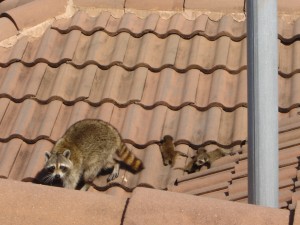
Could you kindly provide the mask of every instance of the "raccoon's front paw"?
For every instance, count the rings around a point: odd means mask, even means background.
[[[107,179],[107,182],[109,182],[117,178],[119,174],[120,173],[113,173],[115,172],[111,173]]]

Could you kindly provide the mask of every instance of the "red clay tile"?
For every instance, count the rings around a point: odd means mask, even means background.
[[[215,191],[213,187],[221,183],[227,182],[231,180],[231,173],[228,169],[227,171],[221,171],[215,174],[213,174],[193,179],[190,179],[183,182],[181,180],[177,180],[177,184],[175,184],[175,186],[168,188],[172,191],[178,192],[182,192],[184,193],[193,191],[197,189],[201,189],[206,188],[209,190],[209,188],[213,191]]]
[[[112,1],[108,0],[74,0],[74,5],[81,7],[90,7],[105,8],[122,9],[124,8],[125,0],[116,0]]]
[[[299,157],[300,153],[299,152],[299,145],[294,146],[288,146],[288,148],[285,148],[279,151],[279,158],[280,162],[282,160],[291,160],[296,158]],[[298,143],[299,144],[299,140]]]
[[[184,5],[185,9],[198,10],[206,11],[221,12],[227,12],[225,13],[234,12],[238,12],[243,13],[244,11],[244,1],[241,0],[233,1],[219,0],[212,2],[208,0],[201,1],[193,0],[186,0]]]
[[[156,35],[149,33],[140,38],[136,38],[125,32],[120,33],[116,36],[111,37],[104,32],[97,32],[90,36],[86,36],[82,34],[78,30],[74,30],[67,34],[61,34],[53,29],[48,29],[41,39],[37,39],[31,42],[27,47],[22,60],[27,63],[33,63],[37,61],[45,60],[55,65],[67,60],[72,60],[72,64],[79,66],[89,63],[95,63],[104,67],[110,66],[117,63],[121,63],[126,68],[133,68],[137,66],[146,66],[156,70],[160,70],[168,66],[183,72],[192,67],[201,69],[206,72],[210,72],[215,70],[221,68],[231,71],[237,72],[245,68],[246,63],[245,58],[245,51],[241,50],[246,42],[243,40],[239,42],[233,42],[227,37],[222,37],[214,41],[210,41],[203,37],[196,36],[189,40],[182,39],[177,35],[171,35],[164,39],[160,39]],[[228,53],[228,57],[222,56]],[[88,47],[93,44],[93,48]],[[241,54],[239,58],[235,56]],[[4,62],[9,60],[4,58]],[[223,42],[227,43],[225,46]],[[191,56],[189,52],[191,49]]]
[[[299,73],[295,73],[291,78],[287,79],[280,76],[278,77],[279,79],[279,90],[281,90],[279,93],[279,106],[283,108],[290,108],[294,106],[299,107],[299,101],[300,93],[296,90],[299,90],[300,86],[299,87],[300,79],[300,75]]]
[[[112,187],[110,188],[106,191],[104,192],[107,194],[113,196],[125,198],[127,199],[127,198],[131,197],[131,192],[127,192],[123,189],[120,187]],[[100,192],[94,189],[95,191],[93,192]],[[91,191],[89,190],[93,188],[91,188],[87,191]]]
[[[296,204],[298,200],[299,202],[300,198],[300,192],[299,191],[295,191],[297,192],[294,192],[292,196],[292,200],[293,204]]]
[[[199,178],[208,176],[212,176],[217,173],[224,172],[224,171],[230,173],[233,171],[235,163],[229,163],[231,164],[226,164],[221,166],[215,167],[213,167],[208,170],[206,170],[190,174],[178,177],[177,178],[177,182],[175,183],[179,184],[183,182]],[[170,187],[170,189],[173,189],[173,187]],[[177,188],[175,187],[174,187],[175,189]]]
[[[207,197],[212,198],[223,200],[227,200],[227,197],[224,191],[227,191],[225,190],[220,190],[216,191],[213,191],[202,195],[203,197]]]
[[[288,45],[280,44],[279,47],[280,54],[279,55],[279,72],[284,75],[289,76],[290,76],[295,73],[300,66],[300,65],[297,59],[299,58],[300,45],[299,42],[293,42],[293,44],[292,45]]]
[[[289,202],[291,201],[293,192],[290,190],[280,190],[279,193],[279,202]]]
[[[90,17],[84,11],[79,11],[70,19],[62,19],[55,21],[52,27],[65,33],[77,28],[87,34],[91,34],[98,30],[104,30],[109,33],[116,34],[124,31],[132,33],[135,36],[141,36],[147,32],[151,32],[162,38],[166,37],[172,33],[176,33],[183,37],[190,38],[193,36],[200,34],[205,36],[211,39],[215,39],[221,36],[230,36],[231,39],[239,41],[245,37],[246,29],[245,22],[236,22],[231,15],[226,15],[219,20],[221,21],[213,21],[209,19],[207,15],[201,15],[194,20],[188,20],[180,13],[176,14],[168,19],[161,18],[158,14],[153,13],[143,19],[140,18],[134,14],[130,13],[126,13],[120,18],[115,18],[107,12],[102,12],[96,17]]]
[[[0,28],[1,30],[5,30],[5,32],[1,32],[0,35],[0,41],[1,41],[12,36],[16,35],[18,32],[15,26],[12,21],[7,18],[3,17],[4,18],[0,18]]]
[[[279,166],[279,167],[290,166],[292,166],[297,167],[299,160],[296,158],[289,158],[291,159],[281,160],[280,159]]]
[[[42,140],[40,141],[39,141],[35,144],[27,144],[23,142],[16,158],[13,166],[10,172],[9,178],[12,179],[16,180],[29,181],[34,181],[39,171],[40,172],[44,166],[45,160],[45,152],[51,150],[53,146],[51,142],[43,140]],[[38,182],[43,182],[40,180],[38,180]]]
[[[213,105],[221,103],[225,107],[235,107],[238,105],[245,105],[247,101],[246,97],[246,93],[247,89],[245,79],[246,81],[246,71],[242,71],[239,75],[230,75],[227,71],[223,70],[217,70],[210,75],[201,74],[199,77],[199,81],[196,100],[195,102],[197,106],[204,107],[208,105]]]
[[[152,145],[147,148],[141,151],[144,151],[143,161],[145,168],[140,174],[139,184],[140,183],[145,184],[149,184],[157,189],[165,189],[168,182],[169,174],[170,170],[173,170],[168,166],[164,166],[162,160],[158,160],[160,159],[161,159],[161,153],[159,147],[156,145]],[[153,159],[157,159],[157,160],[153,160]]]
[[[73,101],[77,99],[84,99],[88,98],[92,87],[97,68],[93,65],[88,66],[81,70],[79,70],[68,64],[63,64],[58,70],[53,68],[48,67],[44,75],[40,85],[39,90],[36,97],[40,100],[47,100],[51,98],[56,97],[61,98],[67,101]]]
[[[67,0],[35,0],[16,8],[10,10],[6,12],[14,21],[15,22],[18,29],[21,30],[25,28],[31,27],[43,22],[54,17],[62,14],[65,12],[67,5]]]
[[[281,180],[283,181],[287,179],[295,179],[297,176],[297,171],[296,167],[292,166],[290,166],[286,167],[280,168],[279,174],[279,178],[280,182]]]
[[[231,185],[229,185],[228,190],[229,196],[233,196],[240,193],[244,193],[246,191],[247,193],[248,187],[248,177],[244,177],[246,178],[242,178],[233,180]]]
[[[75,51],[75,47],[81,35],[80,31],[73,31],[67,35],[63,36],[56,31],[49,28],[45,33],[42,39],[38,39],[30,43],[27,47],[25,53],[22,58],[22,60],[28,63],[34,62],[38,60],[45,60],[53,64],[58,63],[63,60],[72,60]]]
[[[120,67],[114,66],[109,70],[103,70],[97,69],[95,77],[93,81],[93,85],[90,90],[88,101],[92,103],[98,103],[104,100],[111,100],[119,104],[127,104],[131,102],[140,101],[145,91],[144,89],[145,83],[146,78],[148,70],[145,68],[139,68],[135,71],[129,72]]]
[[[10,103],[10,100],[6,98],[0,98],[0,118],[4,118],[3,117]]]
[[[0,68],[0,95],[7,96],[11,97],[15,99],[22,99],[29,96],[36,96],[41,80],[43,77],[44,72],[46,68],[46,64],[41,63],[33,67],[27,67],[20,63],[15,63],[10,66],[6,68]]]
[[[300,201],[298,200],[296,204],[297,205],[296,207],[294,216],[293,220],[293,222],[294,220],[293,225],[300,225],[300,209],[299,211],[300,205]]]
[[[215,167],[227,164],[230,164],[234,162],[237,162],[239,159],[238,155],[235,155],[231,156],[225,156],[215,161],[211,164],[211,167]]]
[[[0,65],[6,65],[9,63],[21,60],[25,50],[28,43],[28,41],[27,37],[25,37],[20,39],[19,39],[16,44],[12,47],[8,48],[4,47],[0,47]]]
[[[244,169],[244,170],[239,171],[235,171],[232,175],[232,178],[233,180],[242,178],[247,177],[248,173],[248,171]]]
[[[292,13],[299,12],[300,8],[299,3],[297,0],[291,0],[288,5],[284,0],[278,0],[278,10],[280,13],[284,13],[288,14]]]
[[[141,188],[135,189],[131,198],[125,215],[124,224],[153,224],[154,219],[156,224],[289,224],[289,213],[287,210],[283,210],[251,205],[236,203],[208,198],[167,192]]]
[[[295,190],[298,191],[300,190],[300,181],[296,180],[298,181],[295,181]]]
[[[300,136],[300,129],[297,129],[293,130],[289,132],[280,133],[278,139],[279,137],[279,142],[283,143],[297,139],[299,140]]]
[[[241,49],[245,49],[245,40],[241,40],[240,42],[236,42],[230,41],[230,38],[226,37],[221,37],[215,41],[210,41],[205,38],[201,36],[195,36],[191,40],[187,40],[181,39],[178,46],[178,54],[176,58],[175,67],[179,69],[184,69],[191,65],[198,65],[205,71],[209,72],[218,68],[225,68],[231,71],[238,71],[245,67],[246,63],[245,57],[246,51],[241,51]],[[222,57],[220,56],[226,53],[226,57]],[[223,46],[222,43],[227,43],[227,45]],[[230,57],[234,55],[236,57]]]
[[[2,0],[0,4],[0,13],[2,13],[9,10],[20,6],[28,3],[32,1],[35,1],[33,0],[10,0],[8,1]]]
[[[20,0],[13,0],[9,1],[1,1],[0,4],[0,13],[2,13],[16,7],[19,1]]]
[[[286,132],[300,128],[300,123],[299,125],[300,117],[298,116],[292,116],[294,117],[285,118],[280,120],[279,123],[279,133],[283,133]]]
[[[199,34],[214,40],[221,36],[228,36],[235,41],[239,41],[246,37],[246,25],[245,20],[239,22],[234,19],[232,15],[225,15],[218,21],[210,20],[207,15],[201,15],[193,20],[186,20],[183,15],[179,13],[167,19],[160,18],[159,15],[154,13],[143,19],[142,19],[131,13],[126,13],[120,18],[115,18],[108,12],[102,12],[96,17],[90,17],[83,11],[79,11],[70,19],[61,19],[54,22],[53,27],[65,33],[73,29],[78,29],[87,34],[91,34],[98,30],[104,30],[110,33],[115,34],[124,31],[129,32],[136,36],[140,36],[148,32],[152,32],[163,38],[173,33],[177,33],[182,37],[189,38]],[[280,40],[288,41],[295,40],[299,32],[299,19],[291,22],[287,21],[283,18],[278,19],[278,31]]]
[[[284,180],[282,178],[279,182],[280,192],[283,191],[290,190],[288,191],[293,191],[294,187],[294,181],[292,179],[288,179]]]
[[[227,199],[231,201],[235,201],[244,203],[248,203],[248,192],[247,190],[245,191],[244,189],[244,191],[231,194],[232,195],[227,196]]]
[[[0,217],[0,224],[41,224],[41,220],[44,225],[57,224],[99,224],[100,220],[102,224],[111,225],[121,223],[123,211],[125,207],[126,199],[97,193],[91,193],[69,190],[61,188],[50,187],[1,179],[0,180],[1,193],[0,195],[1,199],[0,206],[2,210]],[[67,216],[63,216],[61,212],[67,212]]]
[[[211,185],[208,187],[201,188],[199,189],[195,189],[191,191],[185,193],[195,195],[201,195],[205,196],[210,197],[214,196],[216,198],[225,199],[225,192],[227,192],[227,189],[229,185],[229,182],[223,182],[215,185]]]
[[[51,131],[62,103],[58,101],[54,101],[47,105],[40,105],[36,102],[31,100],[25,100],[23,104],[11,103],[8,107],[6,112],[1,122],[1,126],[6,128],[0,131],[1,138],[10,138],[16,136],[21,136],[26,139],[35,139],[41,136],[50,136]],[[41,124],[40,121],[44,121]]]
[[[4,178],[8,178],[9,176],[9,174],[17,157],[19,151],[21,147],[22,141],[23,140],[18,139],[14,139],[7,143],[1,143],[0,146],[1,146],[0,149],[0,177]]]
[[[285,142],[279,143],[279,149],[283,149],[296,146],[299,145],[299,140],[297,139],[292,139],[294,140],[290,140]]]
[[[168,0],[164,1],[152,0],[145,0],[142,2],[134,0],[126,0],[125,4],[125,8],[130,9],[149,10],[171,11],[182,11],[184,2],[183,0]]]

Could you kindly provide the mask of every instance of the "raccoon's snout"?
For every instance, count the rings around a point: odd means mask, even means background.
[[[57,174],[53,177],[56,179],[60,179],[61,176],[58,174]]]

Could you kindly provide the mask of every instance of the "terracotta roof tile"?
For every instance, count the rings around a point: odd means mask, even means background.
[[[208,11],[228,12],[238,12],[242,13],[244,10],[244,4],[245,4],[243,0],[234,1],[218,0],[213,2],[209,0],[200,1],[194,0],[186,0],[185,3],[185,8],[188,9],[195,10],[200,9]]]
[[[289,212],[286,210],[275,209],[264,207],[230,202],[208,198],[162,191],[142,188],[137,188],[133,193],[130,200],[123,196],[112,196],[91,192],[88,193],[84,192],[72,191],[60,188],[54,188],[7,180],[0,179],[0,194],[1,198],[0,207],[3,213],[0,216],[0,222],[3,224],[40,224],[42,219],[44,224],[52,224],[56,223],[63,224],[97,224],[100,219],[102,224],[153,224],[153,220],[157,224],[175,223],[186,224],[254,224],[265,224],[267,220],[269,224],[289,224]],[[68,213],[68,217],[61,214],[62,210]],[[111,188],[117,191],[121,189]],[[295,219],[297,222],[297,213]]]
[[[100,8],[109,8],[118,9],[122,9],[124,8],[125,0],[113,0],[115,1],[107,0],[75,0],[73,1],[76,6],[83,7],[94,7],[96,6]]]
[[[0,34],[0,41],[1,41],[7,38],[17,34],[18,33],[17,29],[13,23],[12,21],[7,18],[3,17],[4,18],[0,18],[0,28],[2,31]],[[3,32],[4,31],[6,32]]]
[[[204,195],[202,196],[217,198],[222,199],[226,199],[226,193],[228,192],[227,188],[229,185],[229,183],[227,182],[222,182],[224,183],[219,183],[215,185],[210,185],[210,186],[197,189],[192,189],[194,190],[186,192],[187,194],[200,195]]]
[[[184,1],[182,0],[167,0],[163,1],[155,0],[144,0],[143,2],[136,0],[126,0],[125,5],[125,7],[131,9],[129,8],[144,10],[165,10],[178,11],[183,10]]]
[[[295,12],[295,13],[299,12],[300,8],[299,3],[297,0],[291,0],[288,5],[284,0],[279,0],[278,3],[278,8],[281,10],[278,10],[282,13],[287,13],[287,14]]]
[[[103,68],[109,68],[115,64],[119,64],[126,69],[132,70],[138,67],[144,66],[148,67],[151,71],[159,71],[169,66],[179,72],[185,72],[189,69],[196,68],[206,73],[222,68],[234,73],[238,73],[245,68],[246,61],[245,52],[245,41],[235,42],[231,41],[228,37],[221,37],[215,41],[210,41],[205,38],[200,36],[194,36],[190,42],[181,38],[177,35],[171,35],[164,39],[160,39],[156,35],[149,33],[140,38],[131,37],[128,33],[120,33],[119,35],[111,37],[104,32],[97,32],[90,36],[82,35],[78,30],[74,30],[67,34],[61,34],[53,29],[48,29],[42,38],[29,42],[24,52],[24,55],[16,58],[28,65],[35,64],[40,61],[45,61],[52,65],[59,65],[66,61],[72,61],[70,63],[77,67],[82,67],[87,64],[95,64]],[[0,61],[1,64],[8,64],[14,59],[10,57]],[[1,54],[10,50],[0,49]],[[90,42],[95,48],[88,48]],[[229,57],[221,57],[225,53]],[[200,52],[199,45],[203,46]],[[215,54],[221,56],[219,57],[214,57]],[[237,53],[240,57],[234,57]],[[190,57],[188,52],[191,51]]]
[[[217,143],[221,145],[230,145],[233,143],[239,143],[246,138],[246,129],[245,125],[246,111],[244,108],[239,108],[233,113],[224,112],[218,108],[212,108],[207,111],[199,113],[194,107],[187,106],[179,111],[173,111],[164,106],[160,106],[156,107],[152,110],[147,110],[140,106],[131,104],[126,108],[120,108],[113,106],[112,118],[108,121],[119,130],[126,141],[140,146],[159,141],[164,134],[172,134],[176,139],[176,143],[189,143],[194,145],[207,144],[211,142]],[[106,111],[105,107],[113,103],[108,103],[95,108],[84,102],[79,102],[72,106],[63,105],[61,101],[52,101],[45,105],[40,104],[33,100],[27,99],[21,104],[10,101],[5,113],[2,118],[0,125],[7,128],[0,131],[0,139],[4,140],[8,140],[14,137],[19,137],[29,142],[32,142],[42,138],[49,138],[55,142],[71,124],[84,118],[104,118],[105,114],[101,113],[102,109]],[[208,126],[221,130],[217,134],[213,132],[205,134],[201,134],[203,128]],[[236,126],[236,132],[232,134],[230,130]],[[147,122],[142,119],[146,117],[150,119]],[[177,132],[177,126],[181,127],[180,132]],[[81,114],[76,112],[81,107]],[[135,123],[133,124],[131,117],[135,119]],[[193,136],[198,132],[199,136]],[[239,121],[241,115],[243,120]],[[41,124],[41,118],[43,118],[43,122]],[[27,128],[30,123],[30,129]],[[151,126],[155,123],[155,127]],[[194,117],[194,120],[189,119]],[[29,122],[24,123],[24,120]]]
[[[10,64],[15,62],[20,61],[25,50],[27,46],[28,42],[28,38],[26,37],[19,39],[15,45],[13,47],[9,48],[4,47],[0,47],[0,66],[2,67],[6,67]]]
[[[15,139],[13,140],[12,140],[8,143],[1,143],[1,147],[0,154],[1,158],[0,169],[0,177],[3,178],[8,178],[11,170],[14,164],[16,158],[21,147],[22,141],[19,139]]]
[[[12,0],[10,1],[0,1],[0,13],[4,12],[8,10],[16,7],[18,2],[20,1],[18,0]]]
[[[294,223],[292,224],[297,225],[299,225],[300,223],[300,208],[299,210],[300,201],[298,201],[294,204],[296,205],[297,203],[297,208],[295,207],[296,208],[295,212],[294,221],[293,220]]]
[[[245,22],[236,22],[231,15],[226,15],[219,20],[221,21],[213,21],[206,15],[200,15],[194,20],[188,20],[181,14],[176,14],[167,19],[162,19],[159,15],[154,13],[144,18],[140,18],[136,15],[132,13],[125,13],[122,17],[118,18],[113,17],[109,12],[101,12],[97,17],[91,17],[83,11],[78,11],[72,18],[57,20],[53,23],[52,28],[57,30],[62,33],[67,33],[73,30],[79,30],[86,35],[90,35],[98,31],[104,31],[109,34],[114,36],[122,32],[127,32],[136,37],[140,37],[150,32],[161,38],[165,38],[172,34],[177,34],[184,38],[190,38],[199,34],[204,36],[210,40],[215,40],[222,36],[229,36],[232,40],[239,41],[246,37],[246,26]],[[289,33],[288,36],[292,36]]]
[[[20,39],[15,47],[0,49],[3,54],[0,64],[7,66],[16,61],[21,61],[26,67],[35,65],[40,62],[45,62],[51,66],[62,66],[62,68],[53,68],[52,70],[61,70],[63,75],[66,67],[75,73],[82,73],[82,67],[90,66],[95,64],[104,70],[98,69],[97,77],[105,79],[112,73],[121,74],[115,76],[132,76],[131,85],[139,85],[126,90],[137,90],[137,88],[145,88],[143,93],[139,89],[136,97],[130,93],[116,96],[108,96],[106,98],[122,105],[138,99],[143,106],[152,107],[156,104],[164,103],[171,107],[181,107],[187,104],[191,104],[204,111],[207,107],[219,106],[230,111],[241,106],[246,106],[246,84],[245,57],[240,58],[235,55],[241,51],[243,56],[245,52],[244,38],[238,42],[232,41],[225,36],[212,42],[201,36],[196,36],[186,40],[177,35],[170,35],[163,39],[158,38],[154,35],[146,34],[141,38],[132,37],[126,32],[119,33],[111,38],[108,34],[99,31],[87,36],[76,30],[69,30],[67,34],[59,33],[50,28],[42,37],[28,43],[26,38]],[[298,79],[299,77],[297,73],[287,78],[283,67],[279,77],[279,106],[283,113],[299,106],[300,96],[297,91]],[[62,98],[66,101],[73,101],[87,98],[86,94],[81,96],[81,85],[78,91],[74,89],[72,95],[67,97],[65,93],[55,93],[59,90],[55,88],[50,92],[39,95],[39,100],[46,101],[51,98]],[[87,99],[93,104],[99,104],[106,96],[100,97],[91,90],[91,99]],[[170,52],[159,57],[145,54],[157,47],[163,52]],[[199,51],[197,45],[215,48],[215,51]],[[175,83],[169,83],[165,78],[169,73],[174,74],[172,78]],[[61,85],[70,81],[80,76],[65,77]],[[173,95],[172,90],[181,90],[182,96],[176,94],[177,100]],[[171,92],[164,96],[162,91],[166,89],[167,84]],[[136,73],[140,74],[143,70],[144,75],[136,82]],[[103,37],[103,44],[92,41]],[[94,44],[96,48],[88,48],[89,44]],[[71,61],[69,65],[62,64],[66,61]],[[101,54],[97,53],[98,48],[102,49]],[[212,52],[210,56],[202,52]],[[93,90],[98,88],[96,82]],[[176,51],[168,51],[175,47]],[[79,23],[74,18],[74,24]],[[185,72],[188,76],[181,76]],[[19,99],[24,96],[15,96]],[[53,85],[58,84],[52,80]],[[83,22],[80,26],[89,22]],[[139,48],[131,48],[135,45]],[[191,48],[191,56],[188,55]],[[57,76],[51,76],[53,80]],[[198,86],[195,85],[198,78]],[[67,87],[61,86],[62,90]],[[149,67],[148,71],[144,66]],[[118,27],[118,31],[123,30]],[[225,63],[224,58],[228,58]],[[173,89],[171,85],[176,85]],[[153,92],[154,87],[157,91]],[[234,75],[230,73],[239,73]]]
[[[118,18],[113,17],[110,13],[105,11],[94,17],[92,17],[83,11],[79,11],[71,18],[57,20],[52,24],[52,28],[56,29],[62,33],[67,33],[73,30],[79,30],[86,35],[90,35],[98,31],[104,31],[110,35],[114,36],[122,32],[127,32],[136,37],[140,37],[150,32],[155,34],[162,39],[172,34],[177,34],[181,37],[187,39],[199,35],[203,36],[210,40],[216,40],[222,36],[226,36],[235,41],[240,41],[246,37],[246,20],[239,21],[235,20],[233,16],[229,15],[224,15],[218,20],[211,20],[208,15],[203,14],[198,16],[193,20],[188,20],[182,14],[178,13],[167,19],[162,18],[157,14],[153,13],[143,19],[132,13],[125,13],[122,17]],[[300,19],[296,19],[295,21],[288,21],[281,17],[278,21],[278,31],[279,39],[284,43],[291,44],[299,38],[300,24]]]
[[[0,224],[41,224],[41,220],[44,225],[57,224],[99,224],[99,220],[103,224],[110,225],[117,224],[119,225],[122,219],[122,215],[126,204],[126,198],[114,197],[108,195],[96,193],[88,193],[66,190],[67,189],[49,187],[0,179],[1,187],[0,195],[1,199],[0,206],[2,212],[0,216]]]
[[[35,1],[33,0],[8,0],[10,1],[6,0],[7,1],[3,0],[4,1],[0,1],[0,14],[4,12],[17,7],[28,3],[32,1]]]
[[[1,14],[1,16],[6,16],[12,19],[16,25],[18,29],[22,29],[34,26],[48,19],[54,18],[54,17],[64,13],[66,9],[67,4],[67,0],[35,0],[23,5],[9,10],[4,13]]]
[[[135,175],[122,168],[119,177],[108,184],[105,175],[96,179],[90,192],[102,192],[124,198],[134,195],[135,188],[146,187],[243,202],[247,202],[247,146],[239,146],[244,144],[247,136],[246,55],[245,21],[238,22],[228,15],[214,22],[204,14],[188,21],[182,14],[176,14],[168,19],[161,18],[158,14],[152,13],[146,18],[140,18],[134,14],[126,13],[119,18],[114,17],[111,13],[103,12],[93,17],[82,11],[78,11],[72,18],[56,20],[41,37],[22,37],[10,48],[0,46],[0,177],[24,181],[33,181],[44,163],[44,154],[71,124],[85,118],[97,118],[109,122],[119,130],[128,146],[145,163],[145,170]],[[300,98],[298,84],[300,64],[295,63],[298,55],[297,32],[298,20],[290,24],[280,18],[279,36],[280,42],[279,92],[280,188],[280,206],[286,208],[294,208],[299,189],[299,170],[300,120],[298,115]],[[213,163],[210,169],[205,168],[191,175],[175,168],[184,168],[190,160],[199,146],[205,146],[210,152],[218,147],[230,148],[235,154],[221,158]],[[165,133],[171,135],[175,138],[176,150],[185,153],[190,157],[177,157],[174,169],[163,165],[158,142]],[[31,2],[36,5],[42,0]]]
[[[215,201],[210,198],[201,197],[196,199],[190,195],[184,195],[142,188],[139,188],[135,190],[133,195],[129,202],[125,217],[124,224],[132,224],[136,223],[143,224],[153,224],[153,218],[157,218],[155,221],[156,224],[215,224],[284,224],[288,224],[289,219],[288,211],[261,207],[237,203],[231,203],[219,200]],[[241,217],[237,215],[243,215]]]

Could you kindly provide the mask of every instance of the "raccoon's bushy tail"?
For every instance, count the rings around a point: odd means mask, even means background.
[[[141,160],[136,157],[128,148],[124,143],[122,143],[120,149],[118,149],[116,153],[124,163],[130,167],[134,172],[138,172],[145,168]]]

